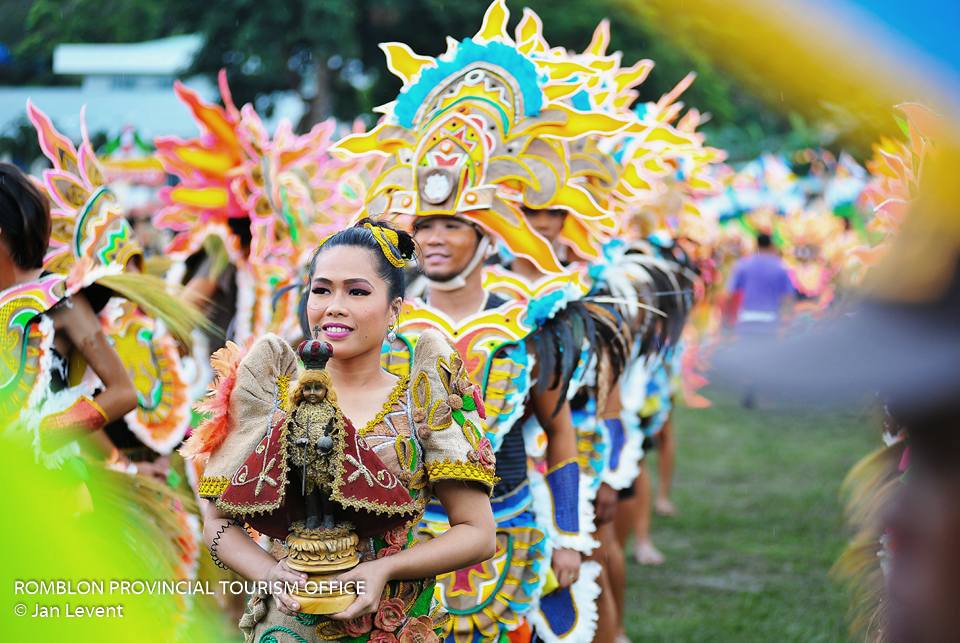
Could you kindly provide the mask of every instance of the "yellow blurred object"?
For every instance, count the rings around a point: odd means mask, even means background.
[[[559,584],[554,571],[551,566],[546,573],[546,579],[543,586],[542,595],[546,595],[559,588]]]
[[[621,0],[621,6],[680,44],[710,58],[750,87],[768,95],[772,86],[778,99],[795,112],[825,115],[843,123],[863,144],[870,144],[893,130],[892,107],[908,100],[921,102],[944,114],[955,108],[941,74],[925,57],[860,11],[843,2],[816,0],[800,3],[770,2],[766,0],[685,0],[682,12],[669,0]],[[960,198],[960,128],[954,120],[923,119],[924,134],[937,140],[937,150],[924,169],[920,193],[887,257],[866,281],[868,292],[874,296],[904,301],[930,300],[940,294],[954,273],[960,250],[960,218],[956,211]]]

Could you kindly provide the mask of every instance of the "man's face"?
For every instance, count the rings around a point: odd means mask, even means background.
[[[524,207],[523,211],[527,221],[535,231],[551,243],[555,243],[559,237],[562,230],[567,212],[561,209],[535,209]]]
[[[414,236],[421,249],[422,255],[422,271],[429,279],[442,282],[451,280],[463,272],[473,257],[479,243],[479,238],[475,228],[470,223],[446,216],[421,218],[414,226]]]
[[[930,473],[911,469],[899,491],[887,521],[888,534],[891,539],[892,557],[890,571],[886,578],[890,640],[894,642],[922,643],[955,640],[960,632],[960,522],[960,472]]]

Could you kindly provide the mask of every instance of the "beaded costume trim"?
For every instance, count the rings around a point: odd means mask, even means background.
[[[426,467],[429,479],[433,481],[444,479],[470,480],[480,482],[492,489],[497,479],[491,469],[482,465],[470,462],[455,461],[447,459],[428,463]]]
[[[218,498],[229,485],[229,478],[222,476],[216,476],[214,477],[202,477],[198,484],[198,495],[207,498]]]
[[[360,436],[364,436],[375,427],[383,422],[385,418],[397,405],[401,397],[406,393],[408,382],[408,376],[405,375],[400,377],[392,390],[388,399],[380,410],[359,432]]]

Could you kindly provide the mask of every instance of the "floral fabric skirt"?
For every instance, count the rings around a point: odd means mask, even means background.
[[[266,594],[255,594],[251,598],[239,624],[246,643],[313,643],[322,641],[398,643],[435,643],[439,641],[438,633],[442,626],[440,615],[433,602],[434,585],[432,581],[393,581],[387,584],[376,613],[348,621],[335,621],[324,616],[300,613],[290,616],[280,611],[274,598]]]

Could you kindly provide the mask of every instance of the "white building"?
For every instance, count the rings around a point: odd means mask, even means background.
[[[86,105],[86,121],[90,133],[103,132],[113,137],[126,127],[133,127],[145,140],[161,135],[195,136],[199,131],[189,112],[173,92],[173,81],[188,68],[204,41],[200,35],[181,35],[147,42],[126,44],[61,44],[54,49],[53,70],[57,74],[83,77],[80,86],[51,87],[31,86],[0,88],[0,135],[25,118],[25,106],[28,98],[49,116],[60,130],[75,140],[80,138],[80,108]],[[295,123],[306,109],[299,97],[291,92],[276,97],[273,118],[264,120],[271,129],[278,120],[285,117]],[[182,81],[210,102],[220,102],[216,84],[203,77],[193,77]]]

